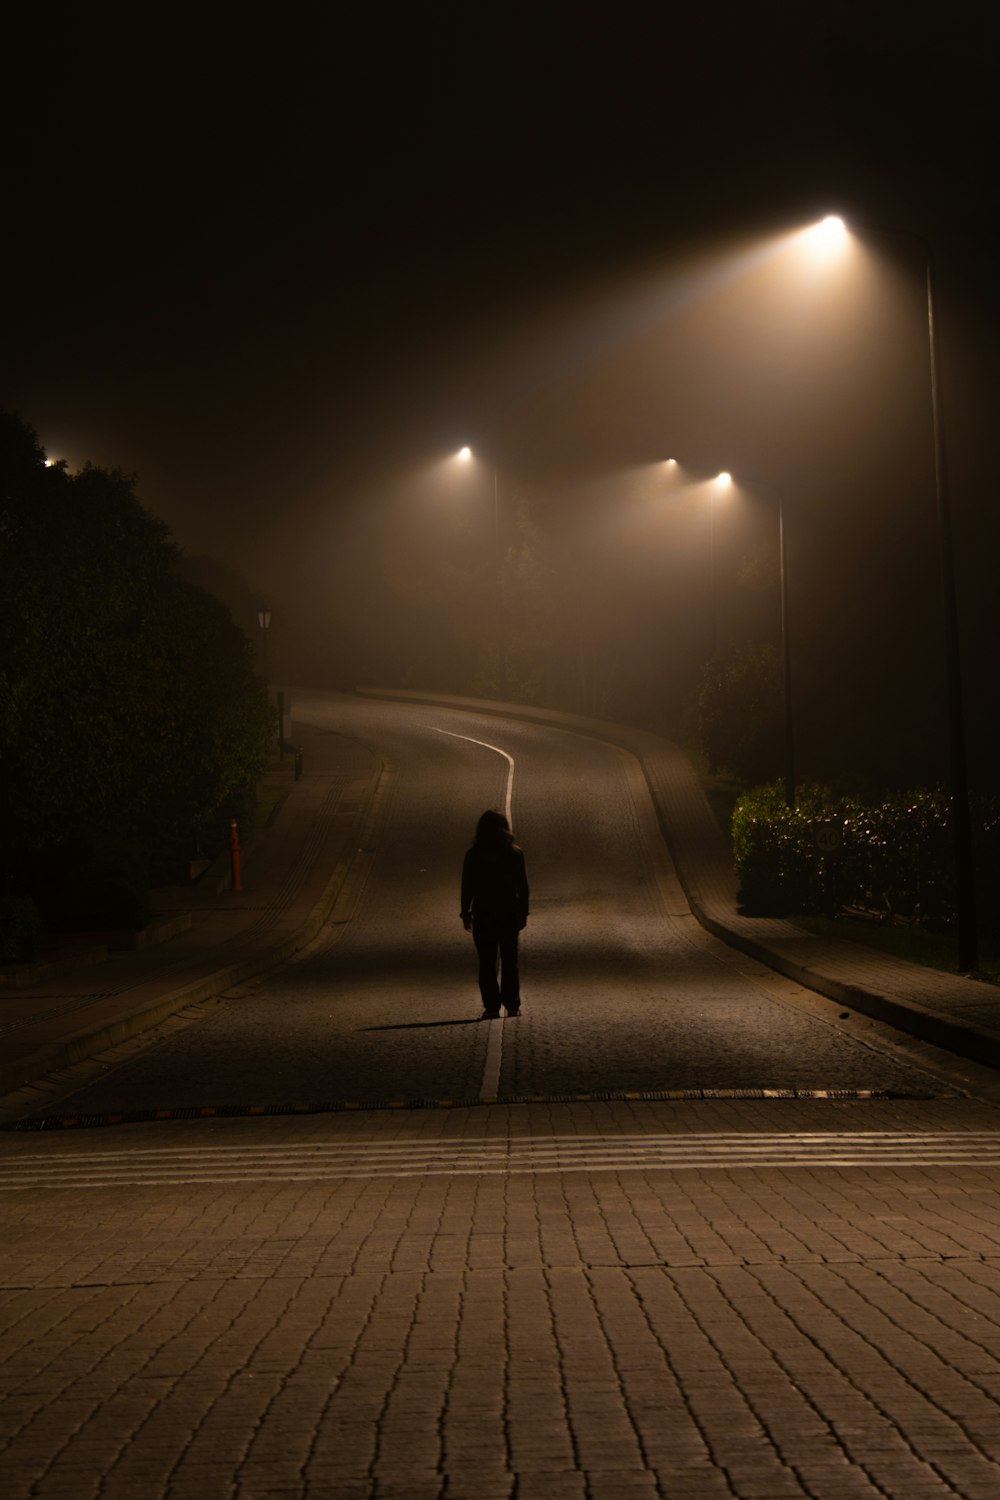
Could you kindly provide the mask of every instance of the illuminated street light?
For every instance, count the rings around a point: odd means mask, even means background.
[[[502,554],[501,547],[498,469],[495,462],[492,466],[493,483],[495,568],[497,607],[497,644],[499,689],[502,697],[507,691],[506,640],[502,570]],[[462,462],[471,461],[474,455],[470,446],[464,445],[455,456]]]
[[[936,326],[933,257],[929,244],[912,231],[863,225],[863,232],[917,244],[923,261],[929,361],[930,406],[933,436],[934,474],[938,519],[949,740],[949,771],[956,882],[956,913],[960,970],[971,970],[977,967],[978,951],[974,869],[967,764],[967,756],[952,524]],[[823,224],[840,224],[845,239],[849,232],[843,222],[831,215]]]
[[[843,219],[836,215],[827,215],[818,224],[814,226],[811,232],[812,236],[817,242],[833,248],[840,244],[847,236],[847,228]]]

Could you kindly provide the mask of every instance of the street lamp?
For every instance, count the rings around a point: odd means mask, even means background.
[[[929,396],[933,438],[934,478],[939,537],[939,560],[942,594],[949,753],[949,776],[956,883],[956,906],[959,968],[972,971],[978,964],[978,950],[973,851],[967,765],[967,755],[953,538],[935,308],[933,255],[929,244],[912,231],[864,225],[864,232],[892,239],[902,239],[918,246],[923,262],[928,348]],[[847,235],[847,225],[831,214],[812,231],[833,243]]]
[[[782,688],[784,735],[783,774],[785,801],[790,808],[795,806],[796,786],[790,628],[789,622],[787,553],[783,495],[772,487],[754,482],[753,487],[771,496],[777,504],[779,562],[780,632],[782,667]],[[715,486],[728,487],[733,481],[729,471],[721,471],[715,481]],[[713,564],[713,617],[714,613],[714,568]]]
[[[783,496],[769,486],[758,484],[754,486],[773,496],[777,504],[778,524],[780,601],[780,623],[784,734],[784,765],[783,772],[785,799],[789,807],[794,807],[796,791],[790,633],[788,603],[786,543]],[[711,482],[709,498],[710,532],[710,574],[712,625],[712,654],[715,656],[717,637],[714,519],[715,505],[718,494],[734,484],[733,476],[728,470],[721,470]]]
[[[498,466],[493,462],[492,467],[494,513],[495,580],[497,608],[497,644],[499,689],[502,697],[507,691],[506,641],[502,568],[498,474]],[[457,457],[460,461],[469,462],[474,458],[472,448],[466,445],[459,450]]]

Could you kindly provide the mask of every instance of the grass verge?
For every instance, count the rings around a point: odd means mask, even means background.
[[[796,927],[819,936],[840,938],[863,944],[878,951],[946,972],[959,973],[955,937],[914,927],[884,923],[849,917],[797,916],[789,919]],[[1000,984],[1000,951],[990,941],[983,945],[980,957],[980,968],[976,977],[991,984]]]

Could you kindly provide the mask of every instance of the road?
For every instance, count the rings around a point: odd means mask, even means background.
[[[332,1106],[331,1113],[185,1121],[3,1140],[0,1185],[4,1321],[0,1436],[14,1500],[276,1499],[601,1500],[641,1497],[994,1497],[1000,1482],[1000,1152],[993,1076],[837,1010],[709,938],[690,917],[637,766],[623,751],[578,735],[487,716],[318,696],[295,703],[308,722],[361,739],[385,764],[354,869],[325,933],[301,959],[246,987],[81,1088],[64,1107],[96,1114],[142,1108]],[[459,865],[479,812],[508,802],[532,880],[532,913],[523,941],[523,1015],[481,1021],[473,949],[458,920]]]
[[[201,1024],[182,1032],[66,1102],[68,1108],[97,1112],[163,1106],[243,1105],[556,1095],[584,1092],[754,1088],[849,1089],[939,1093],[942,1085],[893,1034],[854,1019],[842,1026],[830,1004],[810,1006],[806,994],[710,937],[693,921],[663,843],[640,770],[624,751],[582,736],[522,723],[430,708],[297,698],[297,712],[314,723],[350,733],[376,749],[387,763],[354,878],[325,937],[306,958],[245,989]],[[526,851],[533,908],[522,942],[523,1016],[494,1026],[481,1022],[472,943],[460,925],[458,884],[462,857],[482,809],[505,806],[509,795],[514,830]]]

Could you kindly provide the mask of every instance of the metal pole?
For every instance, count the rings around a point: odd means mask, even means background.
[[[271,612],[266,604],[258,608],[257,614],[258,622],[262,633],[263,651],[263,674],[265,686],[269,683],[269,653],[268,649],[269,629],[271,617]]]
[[[795,806],[794,728],[793,723],[791,657],[788,608],[786,546],[783,498],[779,493],[778,498],[780,606],[780,625],[783,673],[784,726],[784,774],[786,803],[790,808]]]
[[[713,490],[709,496],[709,559],[710,581],[711,639],[711,656],[713,661],[717,654],[718,642],[716,568],[715,543],[715,518],[716,498]]]
[[[956,907],[959,967],[965,971],[977,968],[978,951],[973,850],[972,841],[960,647],[951,514],[936,332],[932,258],[929,246],[920,241],[926,258],[926,289],[930,382],[933,427],[935,486],[939,526],[948,712],[950,779],[956,886]]]
[[[499,492],[498,483],[498,467],[494,463],[493,468],[495,545],[495,555],[497,598],[497,633],[499,690],[502,698],[506,695],[507,683],[503,575],[500,524]]]

